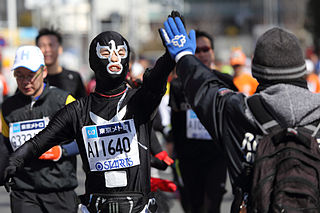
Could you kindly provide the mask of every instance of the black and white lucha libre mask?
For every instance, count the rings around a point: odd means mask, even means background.
[[[129,68],[129,59],[130,51],[128,43],[126,39],[122,37],[119,33],[112,31],[107,31],[101,33],[93,39],[90,45],[89,56],[89,61],[91,69],[95,72],[96,80],[96,91],[102,91],[115,89],[124,82]]]

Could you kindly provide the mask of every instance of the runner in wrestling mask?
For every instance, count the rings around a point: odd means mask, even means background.
[[[10,180],[24,163],[28,163],[32,159],[37,157],[50,148],[65,141],[76,139],[86,175],[85,194],[82,198],[83,208],[87,208],[91,212],[101,212],[108,213],[129,212],[133,213],[144,212],[153,212],[155,201],[150,191],[150,142],[151,121],[163,95],[165,94],[168,75],[174,67],[175,63],[167,52],[160,57],[153,68],[145,72],[143,84],[137,89],[128,88],[125,81],[125,77],[128,71],[130,50],[128,42],[118,32],[106,31],[96,36],[90,44],[89,55],[90,68],[94,71],[96,79],[96,91],[87,96],[67,105],[58,112],[51,120],[47,127],[40,134],[28,141],[12,155],[5,173],[6,184],[7,188],[13,184]]]
[[[129,67],[129,63],[130,49],[127,40],[117,33],[112,31],[108,31],[100,34],[93,40],[90,46],[89,59],[91,69],[95,72],[96,80],[97,83],[96,88],[97,93],[109,93],[116,89],[121,85],[125,83],[125,78],[127,74]]]

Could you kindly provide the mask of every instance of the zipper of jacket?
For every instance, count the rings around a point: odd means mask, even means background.
[[[32,98],[32,100],[30,104],[30,110],[34,109],[33,108],[34,103],[35,105],[36,100]]]
[[[45,82],[43,86],[43,91],[42,92],[39,96],[35,97],[31,97],[32,101],[31,99],[30,110],[32,110],[35,103],[43,93],[47,84]]]

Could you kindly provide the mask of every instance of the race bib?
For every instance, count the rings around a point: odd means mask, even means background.
[[[108,124],[100,125],[84,126],[82,129],[82,133],[85,145],[88,160],[91,171],[105,171],[124,168],[132,167],[140,164],[138,145],[136,130],[134,125],[134,121],[132,119],[123,121],[113,122]]]
[[[9,124],[9,137],[10,143],[14,151],[17,149],[27,141],[32,138],[43,129],[47,126],[49,122],[49,117],[44,117],[46,118],[18,122],[12,123]]]
[[[186,135],[187,133],[186,137],[189,139],[195,139],[210,140],[212,139],[208,132],[205,128],[200,122],[197,116],[193,110],[190,109],[186,111]]]

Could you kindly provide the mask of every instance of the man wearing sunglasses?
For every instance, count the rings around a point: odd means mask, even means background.
[[[182,89],[182,85],[180,77],[171,81],[170,94],[170,99],[169,104],[171,108],[171,117],[172,133],[175,150],[179,164],[179,169],[178,174],[181,174],[183,184],[178,185],[181,196],[181,203],[185,211],[194,213],[199,212],[220,212],[220,207],[225,190],[226,172],[226,164],[222,153],[207,131],[200,122],[196,115],[192,110]],[[206,66],[213,72],[217,73],[222,80],[228,84],[227,87],[236,89],[232,81],[232,77],[226,74],[223,74],[213,68],[215,68],[214,61],[215,57],[214,52],[214,43],[212,38],[208,33],[201,31],[196,31],[196,50],[195,56]]]
[[[198,30],[195,31],[196,37],[196,44],[195,57],[199,59],[203,64],[219,76],[219,78],[225,82],[230,89],[237,90],[233,82],[233,77],[227,74],[221,73],[221,72],[217,70],[217,68],[215,64],[214,39],[211,35],[204,31]]]
[[[14,152],[29,139],[33,137],[45,127],[53,114],[65,105],[75,100],[71,95],[55,87],[51,87],[43,81],[47,75],[47,69],[44,63],[44,57],[40,49],[35,46],[21,46],[17,50],[12,70],[18,86],[18,92],[14,95],[5,100],[2,106],[1,120],[2,124],[2,133],[4,138],[4,142],[0,143],[1,150],[4,150],[0,156],[0,174],[3,174],[3,167],[7,164],[9,156]],[[75,212],[77,208],[75,189],[77,185],[75,165],[75,159],[70,157],[65,157],[62,146],[54,146],[29,165],[22,168],[13,179],[12,191],[10,195],[11,205],[11,209],[13,213],[28,212],[33,212],[37,213],[44,212]]]
[[[208,68],[213,69],[215,68],[214,62],[215,58],[214,49],[214,45],[213,38],[207,33],[206,32],[197,30],[196,33],[196,48],[195,55],[202,63],[208,67]]]

